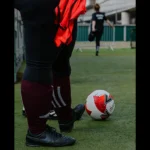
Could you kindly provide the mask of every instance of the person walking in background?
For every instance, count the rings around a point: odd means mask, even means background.
[[[100,11],[100,6],[99,4],[95,4],[94,7],[95,13],[92,14],[92,17],[91,22],[92,20],[91,26],[91,30],[94,35],[95,39],[96,38],[95,42],[96,40],[96,56],[98,56],[100,47],[100,41],[103,33],[104,27],[104,21],[106,21],[106,22],[109,26],[113,28],[115,26],[113,26],[105,15],[105,13]]]

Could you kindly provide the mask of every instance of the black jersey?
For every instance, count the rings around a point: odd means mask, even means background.
[[[107,20],[107,16],[106,18],[105,13],[101,12],[96,12],[92,14],[92,22],[93,20],[97,22],[96,23],[95,29],[99,31],[101,31],[103,28],[104,20]]]

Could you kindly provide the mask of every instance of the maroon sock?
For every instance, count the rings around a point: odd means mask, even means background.
[[[58,116],[58,120],[65,121],[71,120],[72,118],[71,100],[71,94],[70,79],[67,75],[67,77],[60,77],[62,78],[54,76],[53,76],[53,99],[52,103],[55,109],[57,116]]]
[[[38,134],[44,131],[46,127],[46,123],[47,119],[43,117],[49,112],[51,108],[52,92],[52,87],[51,85],[41,84],[33,82],[23,80],[21,86],[21,91],[23,103],[26,111],[28,124],[29,130],[34,134]]]

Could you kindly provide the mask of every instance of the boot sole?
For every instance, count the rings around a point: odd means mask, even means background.
[[[72,142],[73,143],[66,144],[62,145],[64,144],[61,145],[57,144],[59,145],[55,144],[57,145],[51,144],[53,145],[42,143],[44,144],[40,143],[40,144],[36,142],[32,141],[33,142],[26,141],[26,146],[31,147],[58,147],[69,146],[73,145],[76,141]]]

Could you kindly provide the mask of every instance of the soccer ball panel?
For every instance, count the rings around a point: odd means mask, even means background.
[[[94,91],[90,94],[88,96],[86,100],[86,102],[85,107],[86,111],[90,117],[97,120],[104,119],[108,118],[113,112],[115,108],[115,104],[113,99],[112,98],[112,97],[109,92],[108,92],[104,90],[96,90]]]
[[[88,101],[88,97],[91,98],[91,96],[98,96],[106,94],[108,97],[110,95],[107,91],[103,90],[96,90],[94,91],[90,94],[89,95],[87,98]]]
[[[114,100],[112,100],[108,102],[106,106],[106,108],[107,112],[111,115],[113,112],[115,108],[115,105]]]

